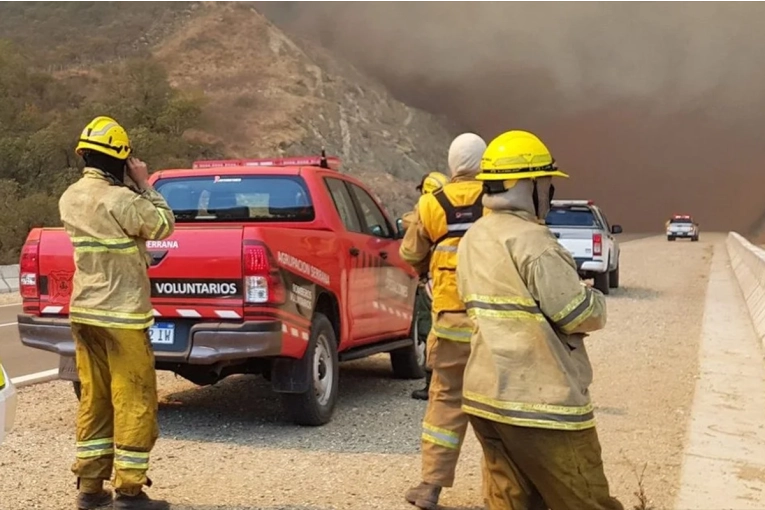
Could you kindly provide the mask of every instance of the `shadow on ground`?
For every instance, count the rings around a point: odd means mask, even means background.
[[[170,510],[337,510],[337,507],[300,506],[289,505],[285,506],[207,506],[183,505],[173,504]],[[458,507],[440,505],[439,510],[485,510],[485,507],[473,506],[466,507],[462,506]],[[363,510],[363,506],[357,506],[357,510]]]
[[[643,287],[623,286],[616,289],[611,289],[607,299],[624,299],[647,300],[651,300],[660,296],[661,292],[654,289]]]
[[[377,356],[367,359],[341,364],[338,401],[332,422],[320,427],[299,427],[288,421],[282,409],[280,396],[272,392],[269,383],[259,376],[232,376],[213,386],[201,387],[189,386],[189,390],[163,395],[160,405],[160,424],[162,436],[180,439],[243,444],[258,448],[288,448],[338,452],[416,454],[419,450],[420,427],[426,403],[411,399],[409,393],[423,385],[423,380],[405,381],[392,379],[388,356]]]

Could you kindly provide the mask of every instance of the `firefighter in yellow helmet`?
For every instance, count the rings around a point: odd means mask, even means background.
[[[471,352],[464,376],[463,407],[482,446],[486,463],[484,489],[487,510],[526,510],[546,508],[553,510],[623,510],[623,506],[611,496],[604,472],[589,391],[593,371],[583,342],[587,334],[606,325],[606,303],[603,294],[579,281],[574,260],[540,221],[546,217],[554,191],[552,177],[567,177],[557,166],[546,146],[534,135],[524,131],[509,131],[492,140],[484,154],[478,179],[484,183],[483,204],[491,211],[472,226],[458,247],[457,273],[459,293],[476,325],[471,338]]]
[[[168,238],[174,230],[175,218],[165,199],[148,184],[148,170],[144,163],[130,156],[132,151],[127,133],[114,119],[102,116],[91,121],[81,133],[75,152],[86,161],[82,177],[65,191],[59,201],[61,219],[74,247],[75,269],[69,314],[76,351],[76,363],[81,386],[81,398],[76,427],[76,461],[72,468],[78,479],[77,508],[86,510],[110,506],[119,510],[156,510],[170,508],[167,502],[150,499],[142,489],[152,483],[147,477],[150,453],[158,436],[157,412],[158,408],[154,358],[147,330],[153,323],[148,273],[149,260],[144,241]],[[114,496],[102,486],[113,472]],[[136,190],[124,184],[126,174],[138,186]]]
[[[422,426],[422,483],[408,491],[405,496],[407,501],[421,509],[436,509],[442,487],[453,487],[456,466],[469,418],[461,411],[461,402],[463,371],[469,355],[472,324],[457,293],[455,270],[457,261],[457,246],[465,232],[484,212],[481,202],[482,183],[474,179],[480,168],[480,159],[486,147],[484,140],[474,133],[464,133],[455,138],[449,148],[448,161],[452,180],[436,192],[422,195],[418,202],[412,227],[407,230],[400,248],[400,256],[422,274],[427,268],[428,262],[433,281],[433,315],[432,341],[427,342],[427,360],[432,373],[428,404]]]
[[[432,278],[427,272],[421,276],[416,296],[416,310],[417,316],[416,327],[419,338],[426,338],[426,344],[431,343],[434,339],[431,333],[432,327]],[[424,176],[416,188],[422,195],[435,192],[443,187],[449,180],[447,176],[439,172],[434,171]],[[426,366],[425,376],[426,382],[424,388],[412,391],[411,398],[421,400],[428,400],[432,371],[429,366]],[[401,218],[405,231],[411,225],[416,213],[415,211],[409,211]]]

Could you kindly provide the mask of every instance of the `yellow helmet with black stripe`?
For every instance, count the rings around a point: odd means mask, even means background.
[[[129,138],[125,129],[112,118],[105,116],[99,116],[92,120],[83,130],[78,140],[75,152],[81,156],[83,150],[91,150],[102,153],[120,160],[126,160],[130,155],[132,151]]]

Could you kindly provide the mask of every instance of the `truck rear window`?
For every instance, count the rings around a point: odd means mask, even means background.
[[[155,188],[165,198],[179,222],[230,221],[297,222],[312,221],[316,215],[304,180],[298,176],[225,176],[221,175],[187,178],[171,178],[161,179],[155,183]]]
[[[554,227],[598,227],[595,217],[590,209],[586,208],[560,207],[553,207],[546,217],[546,225]]]
[[[692,224],[692,221],[688,219],[671,219],[670,222],[672,224],[684,224],[688,225]]]

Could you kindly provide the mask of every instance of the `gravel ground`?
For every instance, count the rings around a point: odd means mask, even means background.
[[[162,435],[153,454],[151,494],[169,499],[177,510],[250,510],[409,509],[402,493],[419,478],[419,426],[426,403],[411,400],[407,394],[422,383],[391,380],[387,356],[378,356],[344,365],[341,375],[341,395],[334,422],[320,428],[300,428],[283,421],[278,400],[259,378],[232,377],[214,387],[198,388],[171,374],[160,373]],[[699,243],[667,243],[664,238],[645,238],[622,245],[622,289],[613,291],[609,298],[609,323],[605,331],[590,336],[588,346],[596,370],[593,391],[606,467],[614,492],[630,508],[636,503],[637,475],[647,463],[644,482],[646,493],[656,508],[670,508],[677,489],[679,466],[696,373],[697,349],[707,271],[712,245],[725,237],[706,234]],[[73,459],[73,429],[76,401],[68,383],[59,381],[22,389],[16,430],[0,448],[0,510],[71,509],[75,488],[69,469]],[[444,491],[442,502],[447,509],[480,509],[480,449],[471,432],[464,448],[455,488]]]

